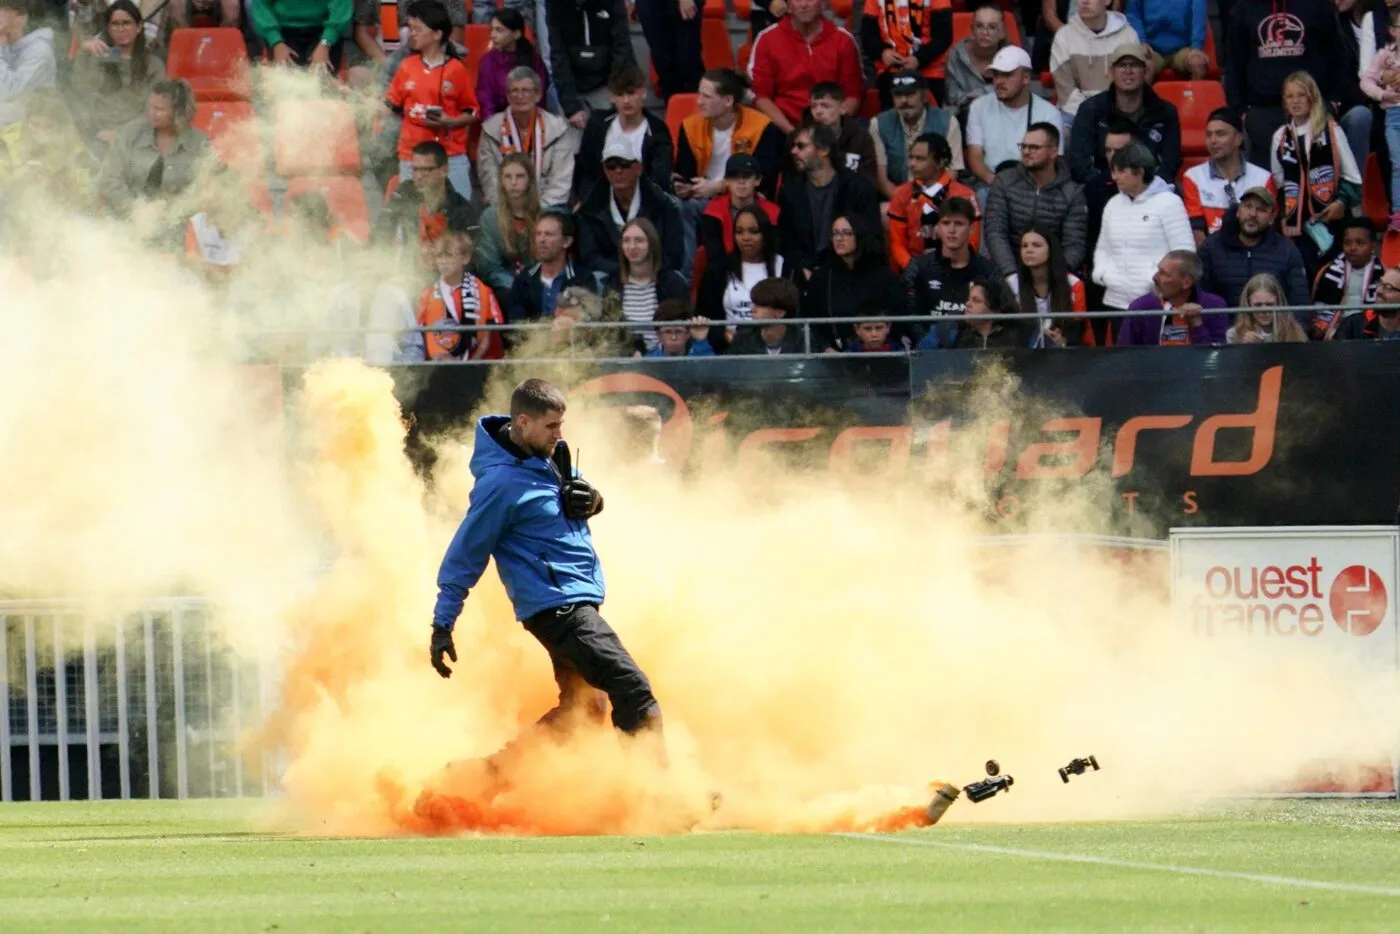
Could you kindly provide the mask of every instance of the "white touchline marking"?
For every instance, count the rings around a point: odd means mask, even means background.
[[[845,832],[835,836],[886,843],[940,848],[1044,860],[1089,864],[1206,877],[1236,879],[1264,884],[1316,889],[1328,891],[1400,897],[1400,888],[1392,887],[1305,879],[1269,874],[1252,873],[1126,860],[1091,855],[966,843],[957,843],[888,835]]]

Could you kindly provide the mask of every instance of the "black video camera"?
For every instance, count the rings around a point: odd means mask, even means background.
[[[1091,755],[1086,758],[1076,758],[1072,760],[1064,767],[1058,769],[1058,773],[1063,783],[1069,783],[1069,775],[1080,775],[1090,769],[1097,771],[1100,767],[1095,756]]]

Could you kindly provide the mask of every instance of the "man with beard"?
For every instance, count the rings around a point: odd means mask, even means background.
[[[1222,297],[1229,307],[1238,307],[1244,286],[1250,278],[1261,273],[1270,273],[1282,283],[1290,306],[1306,306],[1310,300],[1303,260],[1296,246],[1273,228],[1278,203],[1273,193],[1265,187],[1254,187],[1243,194],[1233,217],[1227,218],[1220,231],[1207,237],[1198,250],[1202,265],[1201,288]],[[1306,326],[1307,318],[1300,318],[1300,323]]]
[[[1199,249],[1207,236],[1220,230],[1227,214],[1235,209],[1242,193],[1256,187],[1265,187],[1274,192],[1275,187],[1270,170],[1246,161],[1241,150],[1245,140],[1240,119],[1227,108],[1219,108],[1211,113],[1205,126],[1205,139],[1209,160],[1186,171],[1182,183],[1182,195]]]
[[[1070,179],[1068,168],[1059,156],[1060,132],[1054,123],[1033,124],[1022,138],[1020,163],[997,174],[988,195],[983,230],[984,248],[1005,277],[1017,271],[1017,254],[1021,235],[1036,223],[1045,224],[1058,235],[1064,250],[1067,267],[1072,270],[1080,268],[1087,258],[1087,213],[1082,188]]]
[[[877,186],[882,198],[891,199],[897,187],[910,179],[909,153],[917,139],[926,134],[935,133],[945,138],[952,152],[951,168],[954,174],[964,169],[962,133],[956,117],[928,102],[925,79],[916,71],[903,71],[893,76],[890,84],[893,107],[877,115],[870,128],[877,166]]]

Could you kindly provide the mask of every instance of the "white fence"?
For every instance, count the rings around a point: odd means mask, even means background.
[[[265,794],[273,785],[274,763],[265,755],[250,763],[239,749],[244,726],[262,722],[274,684],[265,667],[236,658],[212,633],[201,600],[169,599],[146,603],[139,611],[108,617],[95,617],[79,602],[58,600],[0,601],[0,748],[0,801],[69,799],[226,797]]]

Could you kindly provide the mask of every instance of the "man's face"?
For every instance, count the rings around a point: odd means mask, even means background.
[[[527,79],[522,79],[508,83],[508,101],[511,109],[520,113],[528,112],[534,109],[540,99],[540,93],[534,82]]]
[[[1205,142],[1208,155],[1212,160],[1221,161],[1232,158],[1239,153],[1244,139],[1243,135],[1231,125],[1223,121],[1215,120],[1207,123],[1205,130]]]
[[[0,7],[0,34],[12,37],[22,35],[27,21],[27,16],[20,11],[10,8]]]
[[[1274,222],[1274,210],[1259,202],[1257,198],[1250,197],[1241,201],[1237,208],[1237,218],[1241,232],[1250,237],[1261,237]]]
[[[815,123],[835,129],[840,127],[842,114],[840,102],[830,97],[823,97],[819,98],[812,98],[809,103],[809,108]]]
[[[950,214],[939,219],[936,226],[939,239],[946,254],[959,251],[966,247],[969,243],[972,230],[972,226],[967,219],[961,216]]]
[[[604,162],[605,173],[614,192],[620,195],[630,195],[637,185],[641,172],[640,163],[633,161],[616,158],[610,158]]]
[[[889,335],[890,327],[889,322],[879,321],[857,323],[854,329],[857,337],[866,348],[877,348],[884,345]]]
[[[791,0],[788,4],[788,10],[798,24],[809,25],[817,20],[821,14],[822,0]]]
[[[715,84],[707,79],[702,79],[699,84],[697,96],[697,109],[707,120],[714,120],[729,112],[733,99],[721,96]]]
[[[1020,146],[1022,164],[1028,171],[1037,171],[1045,169],[1052,163],[1056,155],[1056,151],[1048,136],[1042,131],[1037,130],[1026,133]]]
[[[730,177],[726,179],[726,186],[731,199],[742,206],[751,203],[755,198],[760,180],[759,176],[751,175]]]
[[[1108,5],[1108,0],[1078,0],[1077,5],[1078,13],[1081,19],[1088,20],[1095,20],[1106,12]]]
[[[550,410],[537,417],[522,413],[514,417],[513,423],[517,442],[529,453],[546,458],[551,456],[557,444],[562,438],[562,426],[565,413],[554,410]]]
[[[1353,268],[1362,269],[1370,264],[1374,256],[1374,239],[1367,230],[1360,228],[1350,228],[1345,231],[1342,241],[1342,251]]]
[[[411,159],[412,171],[412,179],[416,188],[420,191],[434,192],[442,189],[447,177],[447,168],[445,163],[439,166],[431,155],[414,154]]]
[[[1132,138],[1131,134],[1121,133],[1108,133],[1105,138],[1105,164],[1111,166],[1114,156],[1131,142]]]
[[[891,94],[894,107],[906,123],[912,124],[922,117],[924,110],[923,92],[917,89],[912,91],[898,92]]]
[[[792,144],[791,152],[795,166],[804,173],[815,171],[821,167],[823,163],[821,154],[811,142],[811,135],[807,133],[797,133]]]
[[[1378,304],[1385,305],[1400,305],[1400,266],[1386,271],[1378,284]],[[1400,310],[1380,312],[1389,320],[1394,320],[1395,315],[1400,315]]]
[[[1142,89],[1145,82],[1146,68],[1144,63],[1134,58],[1125,57],[1111,67],[1111,81],[1119,91],[1126,93],[1132,93]]]
[[[621,94],[609,94],[611,101],[619,115],[628,119],[633,119],[641,115],[645,97],[645,88],[637,88]]]
[[[941,168],[933,158],[927,143],[917,143],[910,149],[909,160],[909,167],[913,176],[923,182],[932,182],[940,173]]]
[[[557,219],[547,218],[536,223],[534,241],[536,258],[543,262],[553,262],[559,259],[565,252],[567,245],[561,226]]]
[[[681,325],[668,325],[657,328],[658,339],[664,353],[671,356],[680,356],[685,354],[689,338],[688,327]]]
[[[1165,257],[1159,261],[1157,270],[1153,277],[1154,286],[1159,297],[1168,298],[1181,295],[1190,288],[1191,282],[1190,278],[1182,273],[1179,263],[1173,259]]]
[[[992,81],[996,97],[1004,103],[1015,99],[1028,87],[1029,73],[1026,69],[1017,69],[1011,72],[992,72]]]
[[[760,336],[766,345],[772,347],[779,346],[786,335],[787,326],[782,324],[770,324],[759,329]],[[755,304],[752,308],[752,318],[757,321],[779,321],[784,317],[784,313],[781,309]]]

